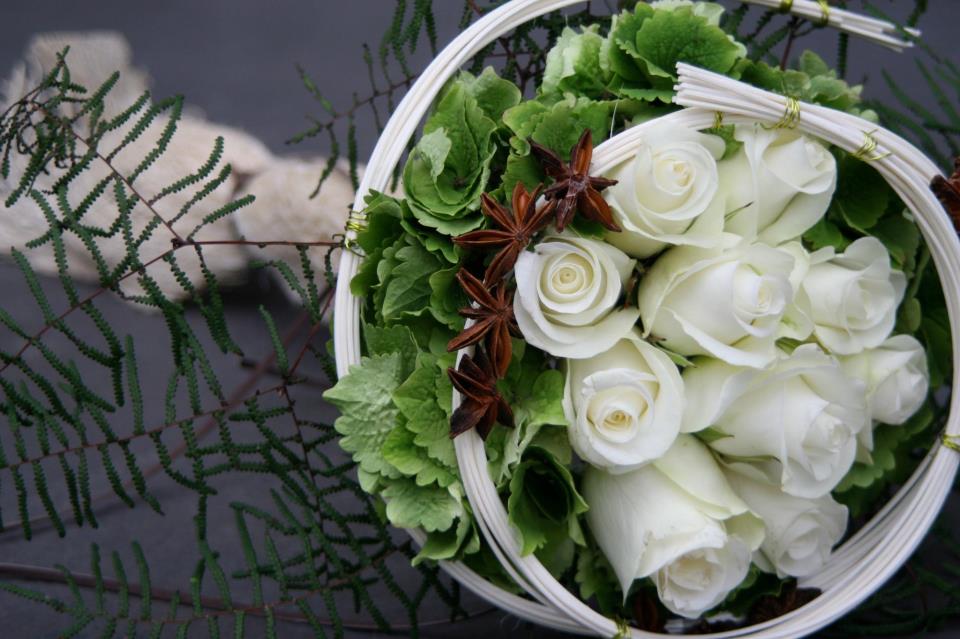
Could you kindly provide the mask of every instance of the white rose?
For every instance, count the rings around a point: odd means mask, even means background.
[[[569,425],[568,431],[571,446],[583,460],[594,466],[605,468],[612,472],[626,472],[662,456],[674,442],[679,432],[684,405],[682,380],[677,368],[665,353],[642,339],[636,328],[607,351],[588,359],[567,361],[564,408]]]
[[[816,499],[805,499],[789,495],[763,479],[762,474],[758,477],[754,469],[744,464],[734,464],[726,475],[731,486],[757,516],[763,520],[766,533],[755,561],[765,570],[776,573],[779,578],[808,576],[814,574],[827,564],[833,547],[839,542],[845,532],[848,519],[848,510],[827,494]]]
[[[668,245],[716,246],[721,239],[724,222],[724,201],[718,197],[718,181],[717,160],[724,154],[725,144],[721,138],[677,125],[659,125],[646,133],[635,155],[605,175],[619,182],[603,192],[622,231],[608,233],[605,239],[629,254],[641,258],[653,255]]]
[[[790,253],[756,243],[748,246],[740,245],[724,249],[697,249],[690,247],[677,247],[668,251],[657,260],[639,284],[638,304],[645,334],[664,341],[665,347],[685,355],[709,355],[733,364],[762,368],[776,358],[775,343],[783,316],[794,298],[790,278],[796,262]]]
[[[923,347],[914,337],[907,335],[897,335],[887,339],[879,347],[865,350],[858,354],[839,358],[842,368],[847,375],[862,380],[866,386],[868,407],[871,419],[894,425],[902,424],[918,410],[926,398],[929,388],[929,376],[926,353]]]
[[[851,243],[843,254],[837,255],[828,247],[811,255],[811,265],[802,285],[809,299],[815,336],[826,349],[839,355],[850,355],[879,345],[890,335],[895,323],[897,309],[904,296],[906,279],[903,273],[892,269],[888,252],[881,242],[873,237],[863,237]]]
[[[683,374],[687,404],[682,431],[696,432],[708,427],[716,429],[710,447],[727,456],[757,459],[755,466],[790,494],[800,497],[817,498],[831,491],[852,466],[857,449],[857,435],[870,427],[864,384],[845,375],[836,360],[826,354],[816,344],[804,344],[763,371],[733,366],[717,360],[698,361],[698,366],[686,368]]]
[[[681,436],[667,454],[658,461],[628,473],[614,474],[588,466],[584,476],[583,494],[589,506],[587,520],[595,539],[613,567],[625,597],[634,579],[652,577],[664,606],[679,615],[695,618],[720,603],[745,577],[751,562],[751,553],[759,547],[763,536],[762,524],[730,487],[718,465],[704,445],[691,436]]]
[[[521,253],[514,268],[517,285],[514,303],[514,310],[519,328],[528,343],[557,357],[585,358],[607,350],[630,331],[640,312],[633,308],[618,308],[618,301],[636,262],[619,250],[603,242],[568,235],[547,237],[535,246],[534,250]]]
[[[837,171],[835,158],[821,143],[796,131],[785,129],[769,129],[758,124],[736,126],[735,138],[743,143],[742,150],[721,165],[721,185],[727,197],[726,210],[735,212],[727,222],[726,230],[769,244],[775,245],[798,237],[815,225],[828,209],[836,187]]]

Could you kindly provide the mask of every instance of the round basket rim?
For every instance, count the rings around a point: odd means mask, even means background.
[[[542,581],[545,570],[534,557],[519,558],[515,533],[501,526],[494,532],[483,513],[490,514],[484,503],[464,478],[464,484],[480,526],[503,565],[536,601],[527,600],[493,586],[458,562],[441,562],[445,569],[468,588],[506,610],[541,624],[570,632],[641,637],[655,637],[663,635],[626,628],[592,610],[547,575],[552,583]],[[793,637],[812,632],[845,613],[882,583],[891,572],[889,564],[899,567],[926,532],[949,490],[958,463],[957,454],[944,455],[934,449],[908,483],[875,519],[889,528],[909,521],[916,522],[894,561],[872,572],[872,584],[841,606],[813,606],[824,597],[770,622],[705,637]],[[839,142],[817,135],[853,152],[861,148],[866,134],[892,155],[876,159],[878,168],[890,164],[912,176],[894,186],[910,207],[927,242],[946,295],[951,327],[957,326],[960,315],[960,244],[942,208],[926,187],[929,178],[940,171],[910,144],[873,124],[847,114],[832,113],[841,117],[839,124],[850,130]],[[438,73],[432,77],[425,73],[395,111],[373,153],[357,195],[354,210],[363,208],[363,199],[370,190],[382,190],[401,155],[396,144],[404,145],[411,135],[387,135],[394,118],[402,118],[397,128],[412,133],[442,85],[479,46],[534,16],[577,3],[583,0],[516,0],[493,11],[460,35],[437,58]],[[346,251],[341,261],[335,301],[334,330],[338,374],[346,375],[351,365],[360,363],[359,302],[350,292],[349,283],[359,264],[359,255]],[[737,115],[737,100],[696,103],[696,97],[684,105],[682,81],[679,103],[689,108],[676,114],[694,113],[711,121],[720,110],[731,123],[748,116]],[[458,437],[455,443],[462,475],[471,460],[487,479],[483,445],[474,432]],[[767,94],[776,103],[752,121],[776,122],[791,104],[779,95]],[[803,104],[800,129],[822,116],[823,107]],[[951,401],[947,434],[960,434],[960,416],[956,402]],[[596,148],[595,163],[607,153],[615,139],[635,131],[632,127]],[[805,626],[795,620],[822,608],[828,608]],[[831,589],[851,582],[842,573],[825,585]],[[960,342],[952,339],[954,369],[960,361]],[[854,557],[855,562],[878,558],[870,549]],[[960,388],[960,379],[952,379],[952,398]],[[421,531],[410,531],[418,543],[424,541]],[[710,128],[705,120],[700,129]],[[454,391],[454,405],[460,400]],[[416,88],[426,81],[419,93]]]

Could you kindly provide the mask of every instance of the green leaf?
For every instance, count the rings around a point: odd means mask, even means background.
[[[413,334],[409,327],[400,325],[389,327],[382,327],[371,324],[364,323],[361,331],[364,338],[368,355],[387,355],[393,353],[399,354],[401,365],[401,371],[400,376],[404,379],[412,373],[416,364],[417,357],[420,351]]]
[[[413,477],[418,486],[424,486],[436,484],[444,488],[454,485],[458,480],[455,470],[442,465],[428,455],[426,450],[415,443],[416,434],[408,428],[406,421],[392,430],[385,440],[381,450],[384,460],[393,466],[397,471],[406,476]],[[460,492],[458,487],[455,491]]]
[[[915,297],[904,300],[898,312],[897,325],[896,329],[898,333],[905,333],[912,334],[917,332],[920,328],[923,318],[923,314],[920,302]]]
[[[488,77],[478,88],[473,80],[469,87],[463,79],[455,81],[445,89],[434,111],[425,124],[423,135],[409,156],[403,172],[403,182],[411,212],[421,224],[444,235],[457,235],[475,228],[481,224],[483,218],[478,212],[481,194],[485,188],[490,175],[490,163],[496,151],[496,142],[492,136],[498,125],[486,115],[471,92],[471,87],[478,90],[490,106],[500,104],[502,89]]]
[[[403,230],[401,226],[402,204],[397,200],[377,192],[372,192],[366,199],[366,206],[364,210],[367,220],[367,226],[357,234],[357,242],[366,256],[362,261],[356,274],[351,281],[351,292],[358,297],[367,297],[379,281],[378,274],[378,266],[383,258],[384,251],[396,242]]]
[[[835,73],[821,57],[811,50],[805,50],[799,57],[797,65],[800,71],[811,77],[822,76],[828,76]]]
[[[525,392],[523,388],[517,388],[513,407],[517,420],[529,427],[536,427],[544,425],[567,426],[562,403],[564,388],[564,376],[559,370],[545,370],[538,375],[529,390]]]
[[[522,155],[510,154],[508,158],[505,170],[502,179],[502,189],[504,193],[512,193],[517,183],[521,183],[529,192],[546,181],[546,176],[537,160],[532,155]]]
[[[618,89],[617,93],[623,96],[647,102],[659,101],[670,105],[676,92],[672,89],[656,88],[643,88],[629,87],[625,86]]]
[[[607,56],[606,62],[621,84],[625,81],[635,83],[641,83],[646,82],[646,75],[638,64],[639,55],[636,49],[636,40],[638,31],[646,20],[654,14],[654,9],[645,3],[637,3],[633,12],[624,12],[612,18],[610,34],[604,50]]]
[[[456,519],[464,514],[464,510],[459,500],[447,490],[436,485],[418,486],[412,479],[386,479],[386,486],[381,493],[386,502],[386,516],[393,525],[402,528],[422,528],[428,532],[443,531],[450,529]]]
[[[851,86],[837,76],[836,72],[828,67],[824,61],[812,51],[804,51],[799,58],[799,69],[782,69],[762,61],[746,62],[741,71],[741,80],[758,87],[796,98],[805,102],[814,103],[866,117],[866,113],[860,111],[862,86]]]
[[[916,438],[924,436],[935,421],[935,412],[928,401],[903,425],[878,425],[874,431],[874,446],[871,452],[872,464],[856,462],[851,469],[834,490],[834,494],[837,500],[849,506],[854,516],[864,511],[869,502],[875,495],[874,486],[882,486],[894,479],[893,474],[903,464],[917,462],[908,458],[909,451],[915,446],[910,443]]]
[[[458,521],[456,526],[444,531],[432,532],[427,535],[427,539],[417,556],[412,561],[413,565],[417,565],[424,560],[447,560],[477,553],[480,548],[480,539],[472,519],[468,517],[461,517]]]
[[[520,103],[522,96],[519,88],[511,82],[500,77],[493,68],[487,66],[480,75],[475,77],[469,73],[463,72],[458,77],[468,92],[476,101],[487,117],[496,122],[502,118],[504,111]]]
[[[444,265],[436,255],[428,251],[412,237],[407,236],[401,240],[402,244],[391,257],[391,261],[379,270],[382,279],[387,278],[380,311],[385,322],[393,322],[410,315],[419,315],[430,307],[433,291],[428,277]]]
[[[824,216],[810,229],[803,235],[803,239],[811,250],[817,250],[827,247],[834,247],[838,252],[842,252],[850,244],[850,240],[844,236],[839,227]]]
[[[619,583],[613,570],[605,556],[596,550],[594,544],[589,544],[579,550],[575,580],[579,586],[580,596],[585,602],[595,597],[600,611],[604,614],[610,616],[618,612],[622,606],[622,596]]]
[[[446,399],[441,399],[439,378],[446,378],[446,367],[454,362],[451,357],[440,360],[429,354],[422,354],[418,360],[416,370],[393,392],[393,401],[407,421],[407,427],[414,435],[413,442],[424,449],[429,457],[448,469],[455,470],[457,465],[453,443],[450,438],[449,415],[441,406],[440,401],[449,402],[452,388],[446,393]]]
[[[554,578],[560,579],[573,564],[577,546],[571,538],[563,533],[551,537],[545,545],[535,551],[535,555]]]
[[[919,230],[914,222],[901,213],[886,216],[871,229],[871,234],[880,239],[889,251],[895,267],[911,274],[915,267],[917,253],[921,239]]]
[[[455,331],[462,331],[466,321],[459,313],[459,309],[469,306],[469,301],[456,280],[456,275],[459,270],[460,266],[454,266],[447,269],[439,270],[431,274],[428,281],[431,289],[430,311],[434,318]]]
[[[598,222],[592,220],[586,219],[581,216],[575,216],[568,226],[571,232],[578,236],[590,239],[603,240],[607,232],[605,228]]]
[[[850,155],[844,155],[838,162],[838,182],[828,215],[840,216],[850,227],[866,234],[883,216],[887,209],[893,194],[892,189],[883,177],[870,165]]]
[[[546,63],[540,90],[542,94],[570,92],[580,96],[601,97],[606,91],[606,85],[609,80],[608,65],[601,65],[601,50],[604,45],[604,39],[599,33],[599,25],[595,24],[585,28],[579,33],[568,27],[564,28],[556,42],[547,54]]]
[[[576,517],[587,510],[587,504],[577,491],[571,473],[552,454],[538,447],[529,447],[510,480],[510,495],[508,499],[508,518],[520,533],[522,540],[522,554],[527,555],[543,547],[558,536],[571,537],[582,543],[582,537]]]
[[[554,151],[563,157],[567,157],[585,129],[591,129],[594,143],[598,144],[607,138],[609,130],[614,101],[598,101],[570,96],[549,105],[539,101],[526,101],[504,113],[504,122],[514,135],[510,146],[519,155],[529,154],[528,138],[532,138],[540,144]]]
[[[402,215],[403,205],[401,201],[379,192],[373,191],[365,198],[365,207],[363,211],[366,218],[366,226],[357,233],[357,242],[364,252],[369,253],[374,251],[386,244],[392,244],[401,232],[399,225]]]
[[[515,340],[514,357],[505,380],[500,383],[500,389],[513,408],[517,426],[513,429],[497,429],[488,437],[487,446],[490,474],[496,484],[501,485],[510,477],[514,467],[521,458],[524,452],[536,439],[544,426],[558,426],[563,436],[545,435],[545,447],[559,459],[569,459],[571,454],[565,428],[567,424],[562,405],[564,382],[563,374],[555,370],[542,370],[547,365],[541,352]]]
[[[391,398],[393,391],[397,389],[403,380],[403,369],[399,353],[362,358],[360,364],[352,366],[348,375],[341,378],[335,386],[324,393],[324,398],[341,410],[341,415],[334,423],[335,430],[343,436],[340,441],[341,446],[365,472],[372,474],[383,474],[388,477],[397,476],[396,470],[383,458],[381,450],[389,434],[396,426],[399,412]]]
[[[502,192],[508,195],[519,181],[530,190],[545,182],[546,178],[537,161],[529,155],[528,137],[566,158],[586,128],[591,130],[595,144],[602,142],[609,134],[614,101],[595,101],[585,98],[576,98],[572,95],[550,105],[535,101],[526,101],[504,113],[504,122],[513,133],[510,143],[513,152],[508,157],[502,181]]]
[[[528,100],[521,103],[505,112],[502,118],[504,123],[514,134],[510,141],[511,147],[517,155],[526,156],[531,152],[528,139],[533,133],[542,118],[550,109],[546,104],[538,100]]]
[[[536,446],[548,451],[562,464],[568,465],[572,462],[573,454],[569,439],[569,433],[567,427],[561,427],[545,426],[541,428],[538,428],[535,434],[530,440],[530,445]]]
[[[435,181],[442,173],[453,144],[443,128],[438,128],[422,136],[417,145],[416,150],[420,155],[430,177]]]
[[[711,426],[703,430],[696,432],[695,436],[706,444],[710,444],[718,440],[732,437],[729,434],[724,432],[716,427]]]
[[[636,34],[635,41],[636,58],[643,63],[642,68],[649,79],[668,89],[676,78],[676,64],[682,61],[714,72],[726,74],[745,53],[745,48],[732,41],[722,29],[709,23],[707,19],[694,13],[690,7],[681,7],[671,11],[655,11],[653,16],[645,20]]]
[[[952,370],[952,343],[950,318],[945,308],[931,309],[927,307],[921,322],[920,333],[926,349],[931,378],[931,388],[937,388],[943,385],[950,377]]]

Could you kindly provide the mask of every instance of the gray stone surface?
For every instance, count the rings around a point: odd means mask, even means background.
[[[256,0],[173,0],[161,2],[94,0],[84,3],[48,0],[3,0],[0,10],[0,72],[5,73],[33,33],[57,30],[115,29],[127,35],[133,46],[136,63],[152,74],[156,96],[183,92],[190,104],[205,110],[212,120],[249,129],[277,151],[285,151],[284,141],[305,125],[304,115],[321,111],[299,84],[293,64],[298,61],[314,76],[336,105],[348,105],[352,93],[368,90],[359,47],[365,41],[376,47],[394,4],[385,0],[334,1]],[[48,566],[60,563],[79,571],[88,571],[89,542],[125,552],[132,537],[151,549],[155,586],[186,587],[193,565],[193,498],[167,480],[159,477],[151,485],[166,509],[167,517],[157,516],[141,505],[133,512],[110,500],[99,511],[101,529],[72,529],[64,542],[50,529],[40,529],[29,544],[15,533],[0,533],[0,561]],[[292,323],[297,313],[269,281],[257,276],[249,285],[229,296],[235,334],[254,357],[270,351],[256,307],[263,302],[275,313],[282,328]],[[917,74],[910,55],[898,56],[854,40],[850,78],[867,78],[869,92],[879,98],[888,94],[877,76],[884,68],[929,104],[931,99],[916,88]],[[14,638],[55,637],[61,621],[37,607],[0,595],[0,636]],[[553,636],[490,610],[467,623],[432,626],[423,633],[431,637]],[[160,317],[132,314],[120,301],[104,300],[102,307],[109,321],[125,322],[141,347],[140,362],[166,362],[166,344],[150,336],[165,334]],[[232,536],[233,523],[225,504],[234,498],[257,502],[267,500],[260,478],[250,477],[223,483],[211,520],[212,536]],[[932,46],[945,52],[953,43],[960,4],[936,0],[922,25]],[[38,323],[39,315],[18,272],[5,262],[0,262],[0,285],[6,309]],[[448,0],[438,3],[440,44],[455,35],[461,2]],[[143,367],[143,381],[155,401],[161,399],[166,370],[160,365]],[[218,362],[226,387],[238,383],[249,373],[226,356]],[[358,134],[361,158],[371,150],[376,131],[362,120]],[[303,397],[302,409],[320,417],[330,412],[315,395]],[[286,623],[280,627],[281,638],[310,636],[304,627]],[[953,494],[944,524],[956,529],[958,501]],[[960,623],[954,621],[935,636],[960,636]],[[288,150],[297,153],[325,152],[318,142]],[[419,69],[430,55],[424,46],[410,62]],[[486,604],[466,595],[467,610],[487,610]],[[816,33],[808,41],[813,48],[825,46],[824,34]],[[6,332],[0,338],[0,348],[9,349],[16,341]],[[899,12],[907,2],[880,2],[886,8]],[[189,636],[206,636],[203,628],[196,627]],[[937,547],[923,551],[935,562]],[[9,499],[1,500],[6,513],[11,512]],[[833,51],[822,51],[829,60]]]

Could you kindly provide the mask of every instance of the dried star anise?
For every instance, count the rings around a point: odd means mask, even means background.
[[[513,191],[512,202],[512,215],[485,192],[481,198],[483,214],[494,220],[501,229],[485,229],[468,232],[453,239],[460,246],[472,248],[499,248],[500,250],[487,267],[484,277],[484,284],[488,286],[500,280],[514,265],[518,257],[536,233],[545,225],[555,206],[552,202],[537,209],[537,199],[540,193],[540,186],[530,194],[519,181]]]
[[[511,298],[506,283],[501,281],[489,290],[485,287],[483,283],[466,270],[460,270],[457,275],[457,279],[464,291],[478,305],[464,308],[459,311],[462,316],[476,321],[447,344],[448,351],[454,351],[479,342],[485,338],[485,346],[494,371],[499,378],[505,377],[512,355],[511,334],[520,338],[521,334],[515,320]]]
[[[530,139],[531,150],[539,160],[544,170],[556,182],[544,191],[544,195],[548,200],[557,201],[556,218],[557,231],[562,231],[572,218],[578,209],[585,218],[598,222],[610,231],[620,231],[621,229],[614,219],[611,209],[600,193],[604,189],[618,182],[607,178],[588,175],[593,153],[591,129],[586,129],[571,152],[571,160],[569,166],[562,161],[556,153]]]
[[[473,357],[465,356],[460,360],[459,369],[449,368],[448,374],[454,386],[462,395],[462,402],[452,415],[450,435],[452,439],[475,426],[480,437],[485,440],[496,422],[508,427],[514,427],[514,420],[512,410],[499,392],[496,385],[497,379],[490,362],[481,348],[477,348]]]
[[[954,165],[954,171],[948,179],[940,175],[936,175],[931,181],[930,188],[942,204],[952,220],[955,230],[960,231],[960,158],[956,158]]]

